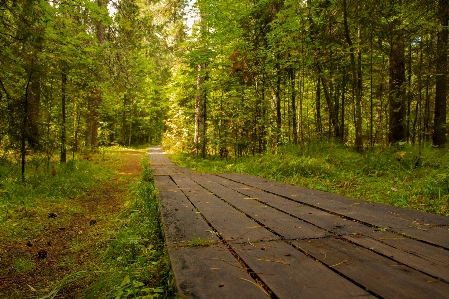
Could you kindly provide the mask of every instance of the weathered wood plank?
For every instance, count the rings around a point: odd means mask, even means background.
[[[163,221],[165,225],[165,237],[168,245],[186,245],[198,239],[207,242],[218,242],[219,240],[215,234],[206,222],[202,218],[187,198],[171,179],[168,177],[158,177],[155,180],[159,190],[160,201],[162,205],[161,212]]]
[[[290,185],[284,183],[272,182],[265,179],[252,177],[246,175],[234,174],[230,175],[226,174],[221,176],[235,181],[240,180],[243,184],[255,187],[308,205],[313,207],[327,211],[379,227],[406,234],[414,238],[420,239],[426,242],[449,248],[449,221],[449,217],[440,216],[421,212],[402,209],[381,204],[368,202],[328,193]],[[437,228],[430,233],[421,228],[429,228],[433,226],[445,226],[441,229]]]
[[[257,286],[249,275],[224,246],[223,244],[217,244],[212,246],[193,248],[186,247],[176,248],[169,248],[169,254],[178,290],[182,298],[202,299],[219,298],[227,299],[232,298],[240,298],[244,299],[253,298],[268,298],[261,288]]]
[[[435,277],[448,281],[449,275],[449,251],[414,240],[402,236],[388,231],[376,230],[375,228],[356,222],[307,206],[305,206],[278,196],[256,189],[233,182],[227,181],[220,181],[225,185],[237,190],[242,193],[265,202],[283,211],[306,221],[314,224],[330,232],[348,239],[358,244],[381,254],[392,257],[399,263],[403,263]]]
[[[190,200],[208,220],[215,229],[227,240],[232,240],[242,242],[248,241],[255,242],[263,240],[269,240],[278,239],[278,237],[261,226],[246,216],[218,198],[200,186],[190,179],[181,175],[177,176],[172,176],[173,180]]]
[[[382,255],[389,257],[393,260],[418,270],[429,275],[443,280],[449,283],[449,253],[448,251],[431,246],[409,239],[392,235],[393,234],[389,234],[383,237],[379,236],[375,239],[361,235],[349,235],[344,237],[347,239],[358,245],[362,246]]]
[[[162,207],[161,212],[165,228],[165,236],[168,246],[168,250],[178,290],[182,296],[186,296],[190,298],[262,298],[267,297],[260,287],[256,286],[247,271],[237,261],[212,231],[208,224],[204,221],[184,194],[168,176],[155,177],[156,186],[159,190],[159,195]],[[198,244],[211,244],[205,247],[193,247]]]
[[[256,286],[241,264],[211,231],[213,227],[234,250],[241,260],[245,262],[279,298],[346,298],[364,296],[371,296],[365,289],[379,297],[392,298],[446,298],[449,293],[449,250],[448,217],[439,216],[382,205],[244,175],[202,175],[188,169],[177,167],[164,155],[156,153],[151,159],[151,166],[155,171],[155,181],[159,190],[163,217],[167,227],[166,237],[178,287],[181,294],[196,298],[261,298],[265,296],[261,289]],[[209,241],[212,245],[204,248],[191,246],[194,238]],[[231,267],[223,272],[210,272],[224,268],[212,263],[225,261]],[[256,288],[246,294],[246,283]],[[233,290],[224,291],[227,285],[233,285]],[[219,279],[218,293],[215,285]],[[294,248],[289,242],[300,248]]]
[[[366,249],[347,242],[346,241],[333,238],[327,238],[316,240],[292,241],[292,243],[309,253],[330,267],[334,268],[348,277],[362,285],[368,289],[385,298],[447,298],[449,291],[449,285],[427,275],[421,273],[405,265],[394,262]]]
[[[285,239],[292,239],[320,238],[329,234],[326,230],[320,229],[303,221],[276,210],[255,200],[255,198],[246,196],[222,185],[214,181],[216,177],[211,175],[192,175],[192,179],[199,183],[209,191],[233,205],[251,217],[262,223],[266,226],[280,235]]]
[[[373,298],[370,294],[361,288],[332,271],[323,265],[308,257],[284,242],[271,241],[254,244],[238,244],[231,242],[231,246],[240,256],[258,275],[270,288],[280,298],[305,298],[309,299],[316,298],[357,298],[361,297],[366,298]]]

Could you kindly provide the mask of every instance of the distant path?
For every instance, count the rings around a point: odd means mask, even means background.
[[[266,298],[268,293],[274,298],[433,298],[449,298],[449,217],[440,216],[378,204],[272,181],[247,175],[235,174],[212,175],[200,173],[174,165],[158,147],[151,147],[150,152],[151,166],[154,171],[156,185],[159,191],[167,244],[179,292],[193,298]],[[207,242],[208,246],[197,246]]]

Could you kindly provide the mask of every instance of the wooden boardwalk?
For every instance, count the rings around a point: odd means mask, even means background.
[[[387,206],[277,182],[247,175],[233,174],[212,175],[199,173],[174,165],[159,148],[150,148],[150,158],[160,199],[168,249],[179,292],[189,298],[362,298],[449,298],[449,218],[441,216]]]

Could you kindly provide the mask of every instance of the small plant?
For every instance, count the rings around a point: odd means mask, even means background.
[[[188,241],[187,246],[188,247],[206,247],[211,245],[211,241],[198,237],[197,237],[193,239]]]
[[[27,272],[33,269],[34,269],[35,266],[33,261],[29,258],[25,257],[21,257],[21,258],[16,259],[13,261],[14,269],[17,273],[22,273]]]

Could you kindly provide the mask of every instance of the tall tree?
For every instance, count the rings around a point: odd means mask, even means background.
[[[361,73],[358,69],[356,65],[354,46],[350,35],[348,23],[348,19],[347,6],[346,0],[343,0],[344,27],[345,37],[349,47],[350,54],[351,68],[353,83],[353,89],[355,93],[355,144],[357,151],[361,152],[363,149],[362,126],[361,104],[362,84]],[[359,55],[361,55],[359,48]]]
[[[448,31],[449,9],[449,0],[438,0],[438,14],[437,12],[439,27],[437,36],[436,69],[435,106],[433,140],[433,144],[440,147],[444,146],[446,142],[446,135],[447,131],[446,127],[447,107],[447,88],[448,72],[447,68],[448,44]]]
[[[402,21],[399,12],[402,8],[402,0],[391,0],[390,2],[393,12],[392,16],[393,20],[390,25],[390,35],[389,76],[389,142],[394,143],[400,141],[405,141],[406,137],[406,114],[405,91],[405,56],[404,31]]]

